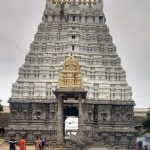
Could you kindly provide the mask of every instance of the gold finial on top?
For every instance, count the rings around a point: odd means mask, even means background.
[[[85,0],[83,0],[83,4],[86,5],[87,3],[87,1]]]
[[[56,4],[56,0],[52,0],[52,4]]]
[[[97,1],[95,0],[93,1],[93,5],[96,5],[97,3]]]
[[[81,5],[82,3],[82,1],[80,0],[78,0],[78,4]]]
[[[59,80],[58,85],[61,89],[61,87],[66,88],[83,88],[83,84],[81,75],[80,66],[78,62],[73,56],[70,56],[65,60],[64,65],[62,71],[61,71]]]
[[[91,2],[93,1],[89,0],[88,3],[90,5],[93,3]]]
[[[86,4],[91,5],[96,5],[97,4],[97,0],[52,0],[52,2],[51,0],[52,4],[65,4],[78,3],[76,4],[82,5],[83,4],[84,5],[88,5]]]

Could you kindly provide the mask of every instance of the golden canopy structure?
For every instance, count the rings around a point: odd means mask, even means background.
[[[61,71],[58,84],[59,88],[66,88],[64,87],[69,88],[69,87],[73,88],[71,87],[76,88],[83,88],[83,84],[82,77],[80,69],[80,66],[78,60],[77,60],[72,56],[70,56],[65,60],[64,65],[62,71]]]

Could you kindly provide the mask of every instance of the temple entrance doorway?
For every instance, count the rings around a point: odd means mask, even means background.
[[[64,127],[63,132],[64,130],[65,139],[69,139],[70,137],[71,136],[76,135],[78,130],[78,108],[73,106],[70,107],[66,106],[65,108],[64,106],[64,114],[63,112],[64,116]]]
[[[61,71],[59,80],[58,85],[58,87],[56,87],[55,91],[53,91],[57,99],[57,144],[60,144],[64,143],[65,131],[65,121],[68,116],[73,116],[78,117],[78,126],[77,135],[76,139],[77,139],[79,143],[82,143],[83,135],[83,130],[82,132],[83,126],[83,111],[82,113],[83,105],[82,107],[83,102],[86,98],[86,96],[87,92],[85,91],[83,87],[82,74],[81,74],[79,62],[74,57],[70,56],[65,60],[64,65]]]

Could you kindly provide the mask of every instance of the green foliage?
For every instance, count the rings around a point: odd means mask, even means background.
[[[150,111],[148,111],[147,114],[146,120],[145,118],[142,123],[143,129],[145,130],[145,134],[146,133],[150,132]]]
[[[150,117],[150,111],[147,112],[147,117]]]
[[[0,104],[0,112],[3,111],[3,105]]]
[[[143,122],[143,128],[148,131],[150,131],[150,117],[149,119],[145,119]]]

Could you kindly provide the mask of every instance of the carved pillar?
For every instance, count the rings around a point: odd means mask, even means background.
[[[82,105],[82,97],[83,96],[79,95],[79,104],[78,111],[79,109],[78,114],[78,139],[80,143],[82,142],[83,134],[83,118]]]
[[[57,144],[59,144],[63,143],[63,101],[61,97],[61,95],[59,95],[57,99],[58,104],[57,117]]]

